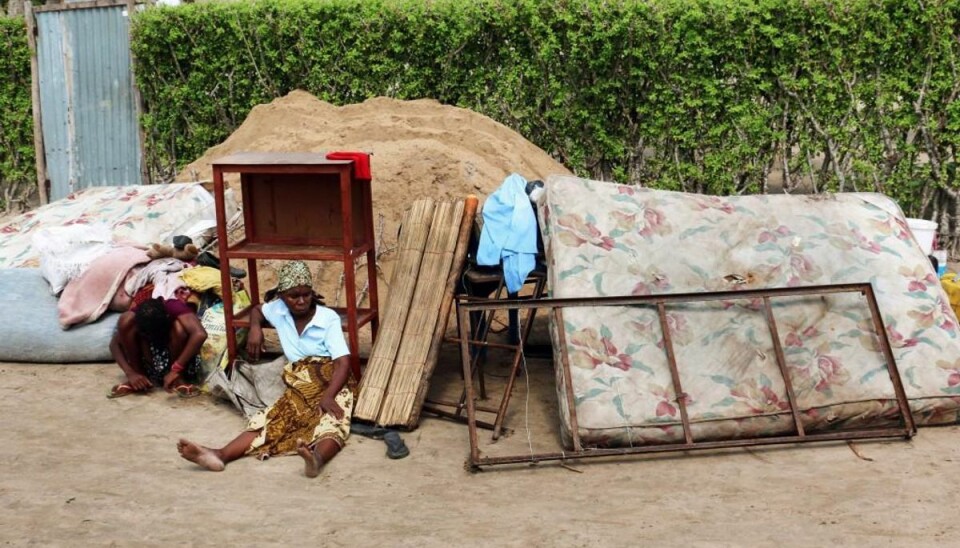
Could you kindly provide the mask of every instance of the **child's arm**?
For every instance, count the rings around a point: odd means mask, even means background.
[[[152,387],[151,382],[142,374],[143,368],[141,362],[141,351],[136,334],[136,328],[134,318],[134,312],[128,311],[123,313],[118,321],[117,330],[111,339],[110,346],[111,355],[125,374],[130,385],[136,390],[146,390]]]
[[[188,337],[181,352],[176,358],[172,365],[170,370],[164,377],[164,388],[168,390],[173,387],[188,363],[192,361],[200,351],[208,335],[205,329],[196,315],[189,313],[179,315],[174,319],[185,331]]]

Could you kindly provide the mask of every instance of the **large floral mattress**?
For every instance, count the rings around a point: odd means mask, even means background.
[[[64,198],[13,218],[0,226],[0,268],[38,267],[40,254],[32,245],[32,238],[40,229],[78,224],[106,223],[116,240],[148,245],[155,242],[169,242],[172,236],[189,233],[198,223],[215,220],[214,202],[211,195],[199,184],[171,184],[115,187],[94,187],[73,193]]]
[[[896,203],[879,194],[766,195],[723,198],[645,189],[562,176],[549,178],[539,207],[548,263],[550,293],[555,298],[665,294],[871,282],[917,424],[956,423],[960,404],[960,345],[957,322],[929,261],[914,240]],[[616,446],[683,441],[683,430],[655,307],[566,307],[561,325],[552,324],[562,429],[565,440],[571,442],[571,415],[575,413],[578,437],[585,446]],[[668,306],[667,315],[691,428],[696,441],[792,433],[793,421],[762,304],[754,299]],[[864,296],[855,293],[773,299],[773,312],[804,427],[809,432],[858,427],[887,426],[898,417],[894,390]],[[563,356],[569,364],[573,409],[568,404]]]

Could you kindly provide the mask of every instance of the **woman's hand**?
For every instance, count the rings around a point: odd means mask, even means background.
[[[258,361],[263,348],[263,341],[264,341],[262,329],[258,326],[251,326],[248,333],[246,347],[246,351],[250,359],[254,362]]]
[[[319,403],[320,412],[332,414],[337,420],[342,420],[344,416],[344,412],[340,405],[335,400],[333,396],[324,395]]]

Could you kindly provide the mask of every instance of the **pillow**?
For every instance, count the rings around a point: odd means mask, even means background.
[[[58,320],[58,299],[50,294],[50,287],[36,268],[17,268],[13,269],[0,269],[0,307],[4,312],[4,321],[0,323],[0,361],[13,362],[64,363],[100,361],[112,361],[109,349],[109,343],[119,317],[117,313],[104,314],[97,322],[75,327],[67,331],[62,329]]]
[[[112,235],[109,227],[104,223],[92,223],[49,227],[38,230],[32,239],[32,245],[39,255],[40,273],[49,282],[51,294],[59,295],[68,282],[82,274],[93,260],[107,253],[111,248]]]

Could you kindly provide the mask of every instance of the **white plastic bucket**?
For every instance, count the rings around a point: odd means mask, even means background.
[[[930,255],[932,251],[934,238],[938,227],[937,223],[932,221],[921,219],[911,218],[907,218],[906,221],[914,237],[925,254]]]

